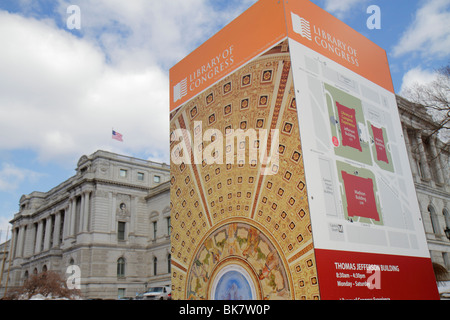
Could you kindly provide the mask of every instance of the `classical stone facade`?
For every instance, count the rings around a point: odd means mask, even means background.
[[[53,269],[65,274],[69,266],[74,265],[79,267],[82,293],[85,298],[116,298],[122,296],[134,296],[145,291],[146,287],[153,285],[170,285],[170,254],[169,250],[170,238],[169,177],[170,169],[168,165],[119,155],[99,150],[90,156],[82,156],[78,162],[76,175],[47,192],[34,192],[20,198],[20,210],[11,221],[12,227],[12,265],[4,271],[4,278],[9,268],[9,288],[21,285],[31,274]]]
[[[450,146],[438,139],[436,132],[438,126],[427,113],[423,106],[417,105],[397,96],[397,103],[402,124],[404,136],[416,190],[418,200],[431,257],[433,262],[450,270],[450,242],[444,231],[450,229]]]

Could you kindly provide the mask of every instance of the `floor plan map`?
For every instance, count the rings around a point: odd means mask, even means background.
[[[373,252],[398,254],[407,251],[413,255],[425,252],[426,247],[421,247],[416,236],[417,228],[421,228],[420,217],[409,170],[409,164],[404,150],[402,132],[399,122],[391,114],[397,115],[395,96],[391,93],[319,54],[292,41],[290,45],[291,49],[298,58],[294,67],[299,115],[304,156],[305,160],[307,183],[309,187],[312,222],[313,229],[327,227],[326,231],[314,233],[316,246],[321,247],[356,251],[370,248]]]

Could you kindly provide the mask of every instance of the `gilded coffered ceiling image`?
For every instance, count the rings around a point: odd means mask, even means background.
[[[319,299],[319,294],[313,247],[298,121],[288,44],[284,41],[220,81],[171,113],[171,182],[172,242],[171,246],[172,266],[172,291],[174,299]]]

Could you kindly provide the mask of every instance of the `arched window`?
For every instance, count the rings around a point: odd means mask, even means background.
[[[154,257],[153,262],[153,267],[154,275],[157,275],[157,259],[158,258]]]
[[[434,208],[431,204],[428,207],[428,212],[430,213],[431,223],[432,221],[433,232],[436,234],[441,234],[440,226],[439,225],[438,217]]]
[[[443,210],[443,213],[447,229],[448,228],[450,228],[450,216],[449,212],[445,207]]]
[[[446,209],[448,208],[444,208],[442,212],[444,216],[444,219],[446,227],[445,226],[444,232],[447,238],[450,240],[450,215],[448,210]],[[444,260],[447,259],[446,264],[446,266],[450,265],[450,261],[449,260],[447,252],[446,254],[447,254],[444,258]]]
[[[167,260],[168,266],[167,265],[168,269],[168,273],[171,273],[171,254],[168,254],[168,256]]]
[[[47,267],[45,264],[42,269],[42,272],[47,272]]]
[[[124,277],[125,275],[125,259],[122,257],[117,260],[117,276],[120,277]]]

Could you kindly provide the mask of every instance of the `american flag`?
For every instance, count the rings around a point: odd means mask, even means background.
[[[112,139],[113,139],[123,142],[123,139],[122,134],[119,133],[113,130],[112,131]]]

